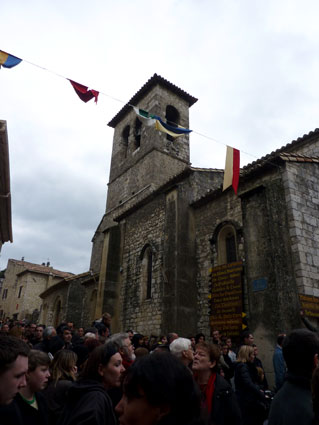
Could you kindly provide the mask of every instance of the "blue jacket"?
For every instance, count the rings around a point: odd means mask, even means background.
[[[283,348],[278,345],[277,345],[274,352],[273,359],[273,365],[275,374],[275,378],[276,390],[278,391],[282,386],[285,378],[286,372],[286,365],[283,356],[282,349]]]

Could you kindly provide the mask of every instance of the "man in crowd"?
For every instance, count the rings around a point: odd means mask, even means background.
[[[194,352],[191,344],[191,340],[184,338],[179,337],[172,342],[169,347],[171,353],[175,356],[180,359],[182,363],[186,366],[188,366],[192,363],[193,359],[193,354]]]
[[[34,346],[34,349],[42,351],[48,353],[50,352],[50,343],[53,338],[57,335],[56,330],[53,326],[48,326],[44,329],[43,334],[43,340]]]
[[[242,334],[242,345],[253,346],[254,340],[254,338],[250,331],[244,331]]]
[[[117,347],[122,358],[122,364],[126,370],[129,366],[131,366],[135,359],[134,350],[131,340],[129,337],[128,333],[119,333],[112,335],[107,341],[107,343],[112,343]]]
[[[26,386],[26,374],[28,370],[28,355],[30,350],[26,343],[19,339],[9,336],[0,336],[0,424],[1,422],[1,406],[10,404],[20,389]]]
[[[9,331],[9,325],[6,323],[5,323],[1,326],[0,333],[2,335],[8,335]]]
[[[30,340],[30,341],[33,346],[33,347],[37,344],[38,344],[43,341],[43,336],[44,326],[42,325],[38,325],[35,330],[34,337],[34,338]]]
[[[286,336],[285,334],[279,334],[277,338],[277,345],[274,352],[273,359],[273,365],[275,374],[275,378],[276,390],[277,391],[281,388],[284,382],[285,377],[286,373],[286,365],[284,360],[282,348],[284,340]]]
[[[305,329],[298,329],[293,331],[284,339],[283,346],[283,354],[288,370],[285,381],[281,388],[276,394],[272,403],[269,418],[269,425],[312,425],[314,416],[313,411],[311,388],[311,379],[313,371],[318,366],[319,338],[318,334]]]

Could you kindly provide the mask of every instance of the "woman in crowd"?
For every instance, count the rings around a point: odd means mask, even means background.
[[[143,343],[144,337],[142,334],[135,333],[137,334],[134,334],[132,339],[132,343],[134,347],[134,349],[136,349],[140,347],[143,347]]]
[[[201,423],[200,416],[200,395],[191,375],[187,369],[179,360],[169,353],[153,353],[152,355],[144,357],[135,362],[128,370],[124,383],[123,392],[123,396],[115,409],[118,415],[120,425],[193,425]]]
[[[49,385],[43,392],[48,404],[48,410],[49,424],[52,425],[58,424],[59,418],[65,405],[67,393],[72,384],[76,380],[77,366],[76,368],[77,356],[73,351],[67,350],[60,350],[55,355],[50,368],[51,374]]]
[[[235,366],[235,383],[236,393],[242,413],[243,425],[258,425],[264,423],[266,412],[266,406],[264,393],[257,383],[258,381],[258,373],[254,363],[254,348],[250,346],[244,345],[240,349],[237,358],[237,362]]]
[[[232,390],[231,385],[221,376],[217,372],[218,363],[220,356],[220,350],[217,345],[203,342],[196,345],[196,350],[194,356],[193,367],[194,377],[200,388],[202,395],[202,410],[203,414],[209,421],[209,423],[216,425],[239,425],[241,422],[240,412],[235,395]]]
[[[73,384],[69,390],[65,408],[60,419],[59,425],[115,425],[116,423],[111,400],[107,393],[109,389],[120,386],[120,378],[124,369],[121,356],[114,344],[110,343],[99,346],[93,350],[89,357],[79,380]]]

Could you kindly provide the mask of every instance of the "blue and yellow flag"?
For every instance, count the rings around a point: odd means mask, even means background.
[[[0,67],[1,65],[6,68],[11,68],[19,64],[22,60],[22,59],[16,57],[5,52],[0,50]]]
[[[151,126],[155,124],[155,129],[159,131],[163,132],[175,138],[179,137],[186,134],[188,134],[193,131],[178,125],[174,126],[166,123],[158,116],[150,113],[142,109],[137,108],[133,106],[133,108],[138,116],[140,117],[147,126]]]

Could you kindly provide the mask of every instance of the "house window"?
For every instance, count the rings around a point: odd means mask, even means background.
[[[170,126],[176,127],[178,126],[180,117],[179,118],[179,113],[176,108],[170,105],[169,104],[166,108],[166,114],[165,116],[167,124],[172,125]],[[167,139],[171,141],[175,140],[174,139],[172,136],[168,135],[167,134]]]
[[[218,263],[219,265],[231,263],[237,261],[238,258],[237,253],[237,245],[236,232],[233,226],[228,224],[223,227],[219,232],[217,241],[218,245]]]
[[[129,141],[130,127],[128,124],[124,129],[122,133],[122,139],[124,155],[124,158],[126,158],[127,154],[128,147]]]
[[[24,286],[20,286],[19,289],[18,298],[22,297],[21,296],[22,291],[23,287]]]
[[[141,292],[143,300],[147,299],[151,299],[152,295],[152,290],[153,268],[153,253],[151,245],[146,245],[143,249],[141,255],[142,262],[141,273]]]
[[[134,134],[134,148],[135,150],[139,148],[141,143],[141,136],[142,124],[141,122],[137,117],[135,121]]]
[[[9,289],[5,289],[3,290],[2,299],[6,299],[7,298],[8,290]]]

